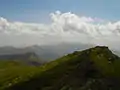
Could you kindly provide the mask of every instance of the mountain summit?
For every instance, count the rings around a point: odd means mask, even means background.
[[[104,46],[96,46],[96,47],[81,51],[76,51],[71,54],[69,54],[60,58],[57,60],[51,62],[40,67],[41,71],[39,74],[33,77],[27,81],[18,83],[8,88],[7,90],[120,90],[120,67],[120,58],[111,52],[108,47]]]

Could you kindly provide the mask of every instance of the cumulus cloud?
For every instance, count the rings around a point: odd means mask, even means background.
[[[61,11],[56,11],[55,13],[51,13],[50,15],[52,22],[49,24],[28,23],[20,22],[10,21],[2,17],[0,19],[0,45],[24,45],[43,44],[54,44],[63,42],[82,43],[89,44],[108,45],[111,47],[119,47],[120,43],[120,21],[114,22],[103,22],[105,21],[101,19],[94,17],[96,18],[81,16],[79,16],[70,12],[64,13],[59,12]]]

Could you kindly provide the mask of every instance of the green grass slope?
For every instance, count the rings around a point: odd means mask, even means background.
[[[16,61],[12,60],[14,61],[11,60],[7,61],[8,60],[4,61],[6,60],[1,60],[0,63],[0,90],[4,90],[4,89],[13,85],[19,82],[22,82],[27,80],[32,77],[32,76],[38,72],[39,72],[38,67],[29,65],[17,60]]]
[[[39,73],[33,75],[33,76],[26,80],[12,85],[5,89],[8,90],[120,90],[120,69],[119,71],[120,65],[120,58],[112,53],[107,47],[97,46],[98,47],[88,49],[83,51],[77,51],[71,54],[69,54],[55,61],[53,61],[40,67],[36,70],[31,70],[26,68],[28,72],[31,71],[35,71]],[[21,74],[20,72],[19,75]],[[25,72],[24,74],[26,74]]]

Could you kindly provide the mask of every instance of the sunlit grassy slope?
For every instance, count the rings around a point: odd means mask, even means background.
[[[2,64],[3,68],[3,72],[1,67],[1,74],[0,78],[3,78],[0,81],[2,88],[2,89],[11,90],[120,90],[120,58],[112,53],[107,47],[97,46],[98,47],[88,49],[83,51],[77,51],[71,54],[69,54],[57,60],[51,62],[40,67],[34,67],[23,65],[17,65],[7,66]],[[8,86],[7,87],[7,88],[4,87]],[[6,70],[4,69],[7,68]]]
[[[35,66],[30,66],[19,61],[0,61],[0,90],[6,87],[8,87],[17,83],[21,81],[24,81],[33,76],[31,75],[34,75],[35,71],[36,73],[37,67]]]

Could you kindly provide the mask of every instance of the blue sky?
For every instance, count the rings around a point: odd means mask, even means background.
[[[114,48],[119,48],[120,44],[120,10],[120,1],[118,0],[0,0],[0,17],[4,17],[0,19],[0,46],[16,46],[38,45],[42,45],[57,44],[65,42],[76,43],[92,44],[101,45],[107,45]],[[63,13],[54,13],[57,11],[61,11]],[[73,14],[69,13],[66,12],[73,12]],[[53,22],[50,21],[52,18]],[[52,13],[50,18],[50,13]],[[20,21],[22,23],[17,23]],[[117,22],[112,22],[115,21]]]
[[[81,15],[93,17],[104,18],[102,19],[113,20],[119,20],[120,18],[120,4],[119,6],[120,1],[118,0],[0,0],[0,16],[9,19],[7,20],[16,21],[33,22],[45,22],[45,23],[49,22],[49,13],[54,12],[58,10],[62,12],[68,12],[70,11],[76,14]]]

